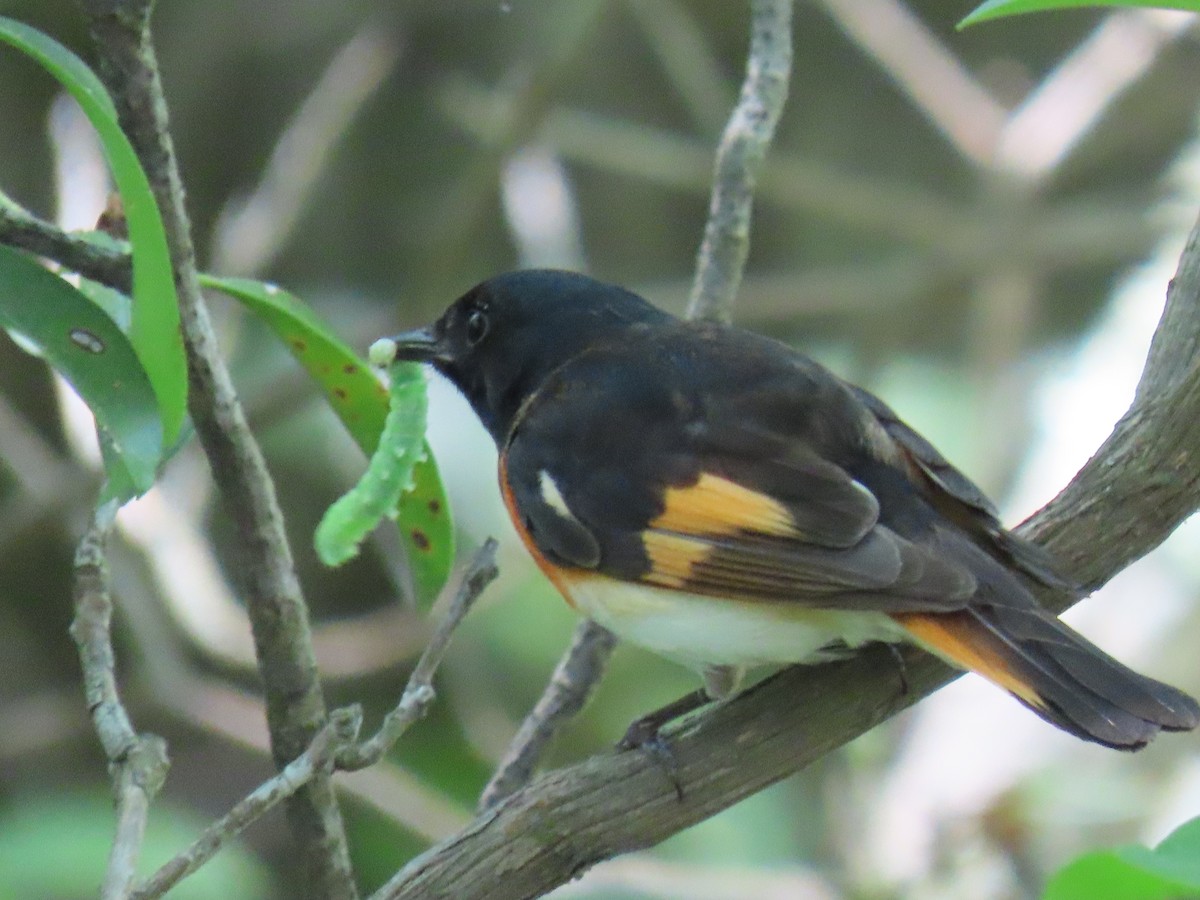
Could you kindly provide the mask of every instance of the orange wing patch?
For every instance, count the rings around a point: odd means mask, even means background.
[[[664,511],[648,524],[650,528],[686,534],[707,535],[732,535],[744,531],[782,537],[799,536],[792,516],[784,505],[770,496],[742,486],[719,476],[704,473],[694,485],[678,488],[668,488],[664,494]]]
[[[962,613],[945,613],[935,615],[913,614],[893,614],[892,618],[908,631],[923,646],[958,666],[977,673],[1038,709],[1046,709],[1046,703],[1032,686],[1022,681],[1005,660],[1002,647],[994,646],[995,639],[970,618]]]
[[[651,564],[650,580],[663,587],[680,588],[689,582],[695,567],[706,559],[715,548],[703,542],[664,532],[647,531],[642,533],[643,543]]]

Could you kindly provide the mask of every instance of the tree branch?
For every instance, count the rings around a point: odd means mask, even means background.
[[[184,193],[168,128],[167,110],[149,29],[150,0],[79,0],[98,58],[100,75],[113,98],[121,123],[142,163],[162,213],[179,292],[183,336],[188,355],[190,383],[189,410],[219,488],[239,530],[244,556],[246,600],[265,690],[274,759],[280,769],[307,749],[327,718],[317,674],[307,615],[272,483],[220,355],[199,286]],[[320,774],[288,801],[288,812],[313,897],[356,897],[356,892],[341,817],[329,778]]]
[[[581,711],[604,673],[609,658],[616,645],[616,638],[610,631],[590,620],[585,620],[577,626],[569,647],[557,665],[545,690],[533,709],[524,721],[480,797],[479,808],[481,812],[492,808],[529,782],[539,761],[562,726]]]
[[[292,796],[322,771],[328,773],[338,752],[356,737],[361,721],[361,710],[355,707],[336,710],[331,714],[306,751],[236,804],[230,811],[207,827],[193,843],[166,863],[130,895],[131,900],[150,900],[162,896],[176,884],[206,863],[230,840],[280,802]]]
[[[6,198],[1,198],[6,202],[0,202],[0,243],[23,249],[56,262],[72,271],[88,273],[88,277],[127,293],[131,290],[131,260],[129,254],[63,231],[54,225],[34,216]]]
[[[168,765],[165,740],[155,735],[136,733],[117,691],[111,632],[112,606],[104,547],[116,513],[116,502],[110,502],[99,509],[76,550],[74,591],[75,615],[70,631],[78,647],[84,678],[85,694],[94,725],[110,764],[117,809],[117,827],[101,892],[102,900],[121,900],[128,896],[143,841],[150,803],[165,781]]]
[[[380,895],[380,900],[444,897],[497,899],[534,897],[571,879],[605,858],[654,844],[802,768],[962,674],[910,646],[902,651],[907,688],[902,690],[891,653],[875,648],[836,664],[788,669],[686,722],[670,735],[685,800],[677,801],[674,787],[648,753],[611,751],[541,777],[455,835],[411,862]],[[1200,223],[1198,219],[1180,263],[1135,402],[1102,447],[1059,496],[1017,530],[1044,545],[1058,558],[1066,575],[1094,588],[1158,545],[1200,505],[1200,309]],[[1056,613],[1070,604],[1071,598],[1040,591],[1038,596]]]
[[[376,735],[358,745],[354,743],[362,722],[361,709],[356,706],[334,711],[303,753],[204,830],[194,843],[167,862],[131,895],[136,900],[154,900],[211,859],[230,840],[280,802],[292,796],[317,776],[328,775],[333,768],[358,769],[376,764],[412,723],[421,717],[435,697],[431,682],[454,632],[477,598],[498,574],[494,560],[497,544],[490,538],[463,568],[448,608],[414,670],[397,707],[386,718]]]
[[[792,0],[751,0],[752,29],[746,76],[739,100],[726,127],[718,151],[709,214],[699,254],[696,275],[688,308],[688,318],[728,322],[749,252],[750,221],[756,180],[787,96],[792,57]]]

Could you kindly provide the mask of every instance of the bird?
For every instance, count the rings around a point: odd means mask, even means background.
[[[886,404],[783,343],[730,325],[676,318],[631,291],[572,272],[540,269],[509,272],[481,282],[451,304],[435,323],[388,338],[397,360],[428,363],[463,394],[499,449],[499,490],[518,533],[539,568],[573,608],[624,639],[696,670],[704,687],[633,723],[622,745],[651,743],[670,719],[736,692],[749,670],[829,661],[873,642],[916,644],[960,669],[977,672],[1051,724],[1079,738],[1116,749],[1139,750],[1161,731],[1188,731],[1200,724],[1200,705],[1186,693],[1127,668],[1040,606],[1032,590],[1038,586],[1082,597],[1084,591],[1060,573],[1048,552],[1004,527],[986,495]]]

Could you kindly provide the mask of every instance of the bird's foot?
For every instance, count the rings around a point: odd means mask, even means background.
[[[636,720],[630,725],[617,745],[621,751],[639,749],[649,753],[671,783],[680,802],[684,801],[684,790],[680,779],[678,762],[668,741],[661,733],[661,729],[668,723],[710,702],[710,698],[704,689],[700,689]]]
[[[647,732],[639,728],[640,720],[632,724],[618,744],[620,750],[640,750],[647,753],[666,777],[673,787],[677,800],[682,803],[685,797],[682,783],[680,777],[678,761],[668,740],[657,731]]]

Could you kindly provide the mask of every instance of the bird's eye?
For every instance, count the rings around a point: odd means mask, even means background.
[[[490,325],[487,315],[482,310],[476,309],[469,314],[466,323],[466,338],[469,344],[473,346],[477,344],[485,337],[488,332]]]

